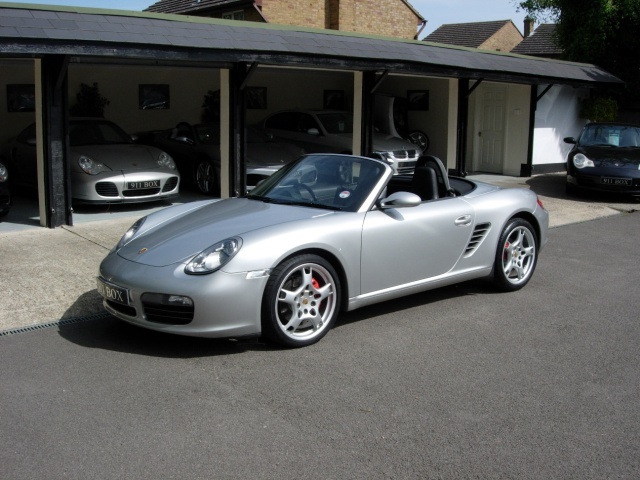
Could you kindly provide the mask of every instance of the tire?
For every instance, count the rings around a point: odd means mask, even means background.
[[[515,218],[510,220],[501,234],[497,248],[494,266],[494,281],[497,287],[504,291],[515,291],[520,289],[528,283],[536,267],[538,254],[538,242],[536,234],[530,223],[520,218]]]
[[[220,194],[220,187],[215,166],[210,160],[202,159],[196,164],[194,172],[194,182],[199,191],[204,194],[212,196]]]
[[[316,343],[332,328],[340,309],[340,282],[335,270],[325,259],[316,255],[303,254],[284,261],[274,269],[267,283],[262,305],[262,333],[265,338],[286,347],[303,347]]]
[[[422,153],[426,152],[429,148],[430,142],[429,138],[426,133],[418,130],[410,131],[408,138],[410,142],[419,147]]]

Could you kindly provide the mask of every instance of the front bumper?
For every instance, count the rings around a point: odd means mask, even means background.
[[[179,193],[180,178],[177,172],[156,171],[152,170],[132,173],[112,172],[91,176],[84,173],[74,172],[72,178],[72,194],[74,200],[83,203],[135,203],[162,200],[177,197]],[[149,181],[159,181],[159,186],[148,186]],[[131,189],[130,184],[135,183],[137,188]]]
[[[621,169],[611,172],[589,172],[586,174],[582,172],[570,172],[567,176],[567,184],[574,188],[591,191],[606,192],[635,195],[640,195],[640,175],[629,176],[630,170]]]
[[[113,285],[127,289],[129,306],[125,306],[107,299],[103,297],[103,305],[107,311],[118,318],[138,326],[158,331],[182,335],[215,338],[233,338],[257,335],[261,334],[261,304],[264,290],[268,277],[248,278],[246,273],[229,274],[223,271],[217,271],[208,275],[185,275],[183,263],[162,267],[151,267],[126,260],[111,252],[100,265],[100,277]],[[175,321],[165,317],[161,322],[156,320],[147,300],[155,296],[146,295],[143,300],[143,294],[160,294],[189,297],[193,302],[193,314],[187,319],[183,316],[176,316]]]

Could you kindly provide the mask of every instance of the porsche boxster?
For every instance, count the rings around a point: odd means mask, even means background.
[[[261,336],[288,347],[307,346],[319,340],[331,329],[340,311],[347,311],[393,298],[482,277],[490,277],[501,290],[514,291],[526,286],[534,272],[539,252],[547,240],[548,214],[535,193],[527,189],[505,189],[460,178],[448,178],[441,162],[436,157],[422,157],[412,176],[395,175],[392,166],[384,160],[336,154],[312,154],[286,165],[244,197],[201,201],[170,207],[137,220],[100,264],[97,285],[107,311],[119,318],[142,327],[178,334],[209,337]]]

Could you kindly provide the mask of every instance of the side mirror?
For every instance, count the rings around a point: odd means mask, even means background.
[[[316,128],[310,128],[307,132],[308,134],[316,136],[320,136],[320,131]]]
[[[562,140],[566,143],[569,144],[576,144],[577,142],[575,138],[573,137],[566,137]]]
[[[422,200],[418,195],[408,192],[396,192],[387,197],[382,199],[378,201],[377,205],[380,209],[399,208],[414,207],[421,204]]]

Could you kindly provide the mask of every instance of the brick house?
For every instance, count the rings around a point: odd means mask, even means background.
[[[505,52],[509,52],[523,40],[523,36],[511,20],[501,20],[497,21],[475,22],[468,23],[450,24],[445,24],[441,26],[423,40],[425,41],[481,49]]]
[[[299,0],[160,0],[144,10],[150,12],[176,14],[289,25],[363,33],[408,39],[416,39],[420,29],[427,25],[424,18],[407,0],[308,0],[302,9]]]

